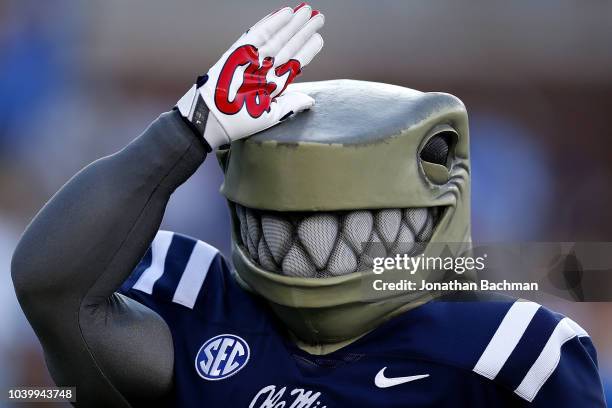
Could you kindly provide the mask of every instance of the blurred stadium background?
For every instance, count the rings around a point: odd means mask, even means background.
[[[349,0],[313,4],[326,14],[325,48],[300,80],[351,78],[394,83],[426,91],[447,91],[460,97],[467,105],[471,121],[473,169],[473,219],[475,240],[496,241],[532,240],[537,241],[612,241],[612,158],[610,122],[612,103],[612,3],[557,0],[499,2],[442,0],[432,1]],[[17,304],[10,279],[10,257],[21,232],[38,209],[73,174],[92,160],[120,149],[161,112],[169,109],[191,84],[196,75],[210,67],[244,29],[270,11],[285,4],[276,0],[252,2],[233,0],[219,2],[190,0],[177,2],[154,0],[59,1],[1,0],[0,5],[0,322],[0,390],[6,386],[50,384],[41,349]],[[218,190],[222,178],[215,160],[209,160],[171,199],[163,227],[193,235],[229,252],[228,214]],[[609,390],[612,386],[612,303],[573,303],[557,301],[550,305],[574,318],[591,334],[599,350],[601,369]]]

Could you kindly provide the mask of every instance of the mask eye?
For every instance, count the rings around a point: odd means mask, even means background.
[[[444,166],[446,167],[448,163],[450,149],[453,138],[452,132],[442,132],[432,137],[426,144],[421,151],[420,154],[421,159],[428,162]]]

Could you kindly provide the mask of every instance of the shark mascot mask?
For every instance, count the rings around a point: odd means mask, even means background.
[[[414,291],[373,291],[373,282],[382,277],[373,273],[373,259],[368,249],[375,246],[386,256],[423,253],[426,257],[440,255],[438,243],[470,243],[469,139],[466,109],[458,98],[444,93],[425,93],[395,85],[349,80],[335,80],[290,85],[289,90],[304,92],[317,101],[310,111],[299,114],[274,127],[220,149],[217,154],[226,178],[220,190],[229,202],[232,221],[233,260],[237,279],[244,288],[266,299],[276,314],[285,324],[300,347],[319,354],[332,351],[370,331],[386,320],[432,299],[436,294]],[[441,272],[417,270],[412,277],[434,281],[445,279]],[[397,281],[406,277],[406,270],[386,270],[384,280]]]

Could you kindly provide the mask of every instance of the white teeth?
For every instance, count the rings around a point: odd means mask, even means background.
[[[346,238],[355,251],[359,253],[363,252],[363,245],[369,241],[373,226],[373,217],[370,211],[355,211],[347,214],[344,219],[343,233]]]
[[[429,241],[433,232],[433,221],[432,217],[427,217],[427,221],[423,227],[418,235],[418,239],[420,242]]]
[[[246,221],[249,235],[252,239],[254,244],[258,244],[261,237],[261,229],[257,215],[251,210],[247,208],[245,214]]]
[[[402,215],[400,209],[386,209],[377,212],[375,216],[376,227],[381,239],[385,245],[390,245],[395,241],[399,231]]]
[[[370,257],[383,257],[387,256],[387,252],[385,247],[376,231],[373,231],[370,240],[369,246],[366,252],[367,252]]]
[[[290,222],[280,217],[273,215],[263,215],[261,219],[263,235],[270,252],[276,263],[280,264],[290,248],[292,241],[293,227]]]
[[[270,271],[277,271],[276,263],[275,264],[271,253],[264,241],[265,240],[260,240],[258,248],[258,256],[260,265],[264,268]]]
[[[332,253],[326,269],[329,274],[336,276],[344,275],[350,273],[355,272],[357,267],[357,260],[351,248],[341,238]]]
[[[398,254],[415,254],[419,247],[429,242],[434,231],[437,208],[413,208],[403,209],[361,210],[345,212],[313,213],[305,215],[301,213],[289,213],[285,214],[251,209],[236,204],[235,208],[238,233],[251,258],[265,270],[289,276],[316,278],[345,275],[372,267],[374,257],[394,256]]]
[[[241,240],[244,246],[248,245],[247,244],[247,237],[248,233],[246,225],[245,212],[245,208],[237,204],[235,205],[236,211],[236,215],[238,219],[239,223],[239,229]]]
[[[258,252],[256,244],[254,244],[254,243],[250,236],[248,236],[246,245],[249,252],[249,253],[254,260],[258,261]]]
[[[309,254],[316,267],[320,269],[324,268],[334,247],[338,233],[338,220],[334,215],[328,214],[317,214],[303,219],[298,228],[298,236],[307,253]]]
[[[392,248],[391,252],[394,254],[404,254],[409,253],[414,246],[415,237],[413,233],[406,223],[402,222],[401,224],[399,233],[396,242],[398,243]]]
[[[282,263],[282,271],[284,275],[298,277],[314,277],[316,273],[316,270],[310,259],[300,245],[296,243],[291,247]]]
[[[261,229],[257,218],[253,211],[247,208],[245,212],[246,223],[247,227],[248,234],[247,241],[247,246],[250,254],[256,261],[258,258],[258,252],[257,248],[261,237]]]
[[[428,210],[425,208],[409,208],[404,211],[404,216],[408,224],[412,229],[415,235],[419,235],[426,223],[429,217]]]

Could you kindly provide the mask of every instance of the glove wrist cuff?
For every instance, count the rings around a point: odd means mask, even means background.
[[[188,119],[181,113],[179,108],[176,105],[173,109],[174,112],[175,110],[182,121],[192,132],[197,138],[201,140],[204,146],[207,153],[209,153],[214,149],[210,145],[206,139],[204,139],[202,134],[198,128]]]
[[[175,107],[179,112],[189,126],[198,136],[203,137],[207,144],[212,150],[221,145],[229,143],[230,139],[226,131],[212,112],[207,105],[203,96],[203,86],[208,76],[201,76],[186,94],[180,99]]]
[[[203,137],[211,147],[213,149],[214,149],[222,145],[230,143],[230,139],[225,130],[212,112],[208,112],[206,123],[203,133]]]

